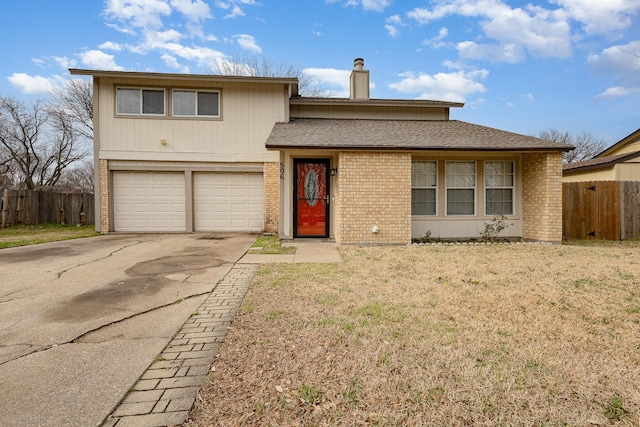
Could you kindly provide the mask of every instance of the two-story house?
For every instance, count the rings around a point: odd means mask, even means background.
[[[96,229],[101,232],[274,232],[284,239],[308,237],[332,238],[339,244],[408,244],[412,237],[476,238],[486,223],[503,214],[511,225],[501,236],[543,241],[560,241],[562,236],[561,153],[571,146],[450,119],[450,109],[462,107],[462,103],[424,100],[369,99],[369,74],[361,58],[356,58],[351,76],[351,93],[349,99],[299,97],[298,79],[149,73],[71,69],[72,75],[93,75],[96,203]]]

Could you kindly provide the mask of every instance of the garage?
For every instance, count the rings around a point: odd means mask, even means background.
[[[263,175],[258,173],[235,173],[220,172],[216,173],[194,173],[194,231],[253,231],[258,232],[263,230]]]
[[[113,174],[114,206],[114,230],[122,232],[186,232],[185,185],[185,174],[180,172],[157,172],[117,171]]]

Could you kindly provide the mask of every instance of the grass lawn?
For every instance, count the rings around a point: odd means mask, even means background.
[[[99,235],[95,230],[95,225],[78,226],[74,225],[42,224],[40,225],[18,225],[8,228],[0,229],[0,249],[63,240],[95,236]]]
[[[356,426],[497,426],[577,426],[604,425],[637,426],[640,422],[640,242],[616,244],[562,245],[517,244],[386,247],[340,247],[344,264],[262,264],[226,339],[208,381],[202,389],[186,426]]]
[[[291,254],[296,252],[296,248],[292,246],[282,246],[280,239],[276,236],[260,236],[248,251],[248,253],[253,254]]]

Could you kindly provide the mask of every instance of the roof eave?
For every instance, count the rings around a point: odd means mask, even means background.
[[[322,98],[300,97],[290,99],[290,105],[347,105],[351,106],[355,105],[368,106],[404,106],[421,107],[460,108],[464,107],[464,103],[442,101],[424,100],[409,100],[383,99],[353,100],[346,98]]]
[[[418,147],[396,146],[344,146],[322,145],[292,145],[268,144],[264,144],[267,149],[280,150],[306,149],[317,150],[343,150],[360,151],[364,150],[375,151],[445,151],[468,152],[545,152],[568,151],[564,148],[554,147],[507,148],[501,147],[444,147]]]
[[[640,156],[640,151],[636,151],[607,162],[595,164],[573,167],[569,164],[563,167],[563,173],[567,173],[587,171],[591,170],[604,169],[613,167],[618,164],[626,162],[626,161]]]
[[[635,140],[640,139],[640,128],[633,132],[616,143],[610,146],[594,156],[593,158],[603,157],[607,157],[610,152],[615,150],[620,147],[625,145],[630,142],[634,142]]]
[[[83,75],[97,77],[122,78],[127,78],[171,80],[178,80],[193,81],[200,80],[225,81],[242,83],[247,82],[254,82],[278,84],[291,84],[298,85],[298,79],[294,77],[259,77],[237,76],[232,76],[208,74],[190,74],[145,72],[129,71],[118,71],[100,70],[80,69],[70,68],[68,72],[72,75]]]

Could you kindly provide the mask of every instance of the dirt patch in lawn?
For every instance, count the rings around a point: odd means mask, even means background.
[[[224,343],[211,375],[199,395],[186,426],[238,426],[243,425],[316,426],[523,425],[639,425],[640,408],[640,245],[590,247],[516,244],[512,245],[480,245],[341,248],[343,264],[299,264],[261,265]]]

